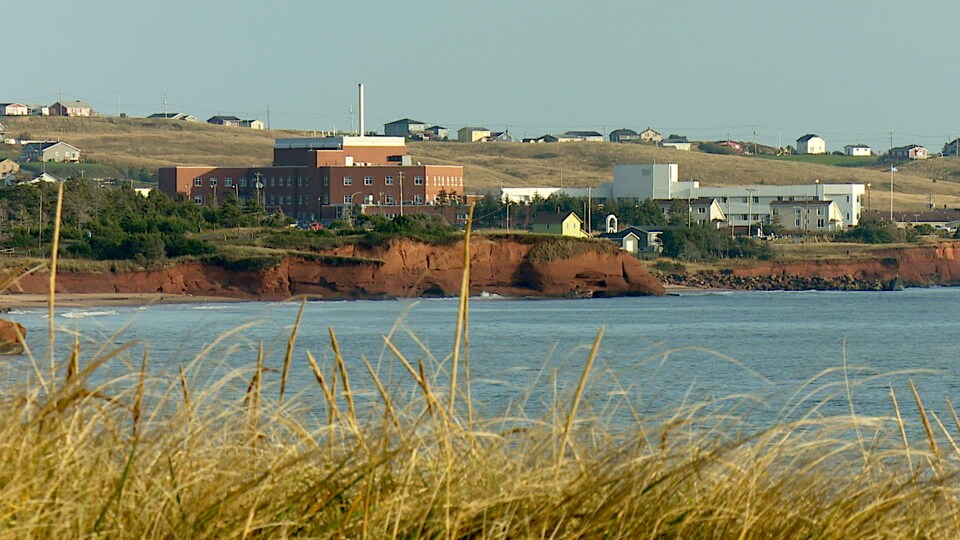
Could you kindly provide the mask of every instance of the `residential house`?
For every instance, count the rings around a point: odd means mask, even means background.
[[[514,142],[515,140],[513,136],[507,130],[502,132],[491,132],[490,136],[485,139],[485,141],[490,142]]]
[[[670,216],[670,210],[676,200],[682,208],[686,208],[686,214],[687,224],[696,224],[715,228],[719,228],[721,223],[727,221],[727,217],[721,208],[717,199],[710,197],[698,197],[700,198],[682,199],[655,199],[654,201],[658,206],[663,215],[669,219],[672,217],[676,219],[678,216]]]
[[[238,117],[234,116],[228,116],[218,115],[212,117],[207,120],[207,123],[211,124],[218,125],[233,127],[240,127],[241,121]]]
[[[821,137],[814,134],[807,134],[796,140],[796,149],[798,154],[826,154],[826,141]]]
[[[34,116],[50,116],[50,107],[45,105],[29,105],[29,115]]]
[[[679,136],[675,137],[669,137],[659,142],[658,145],[664,148],[671,148],[683,151],[690,151],[692,145],[685,136]]]
[[[58,116],[89,117],[94,115],[94,109],[88,104],[78,100],[63,102],[57,102],[50,106],[49,110],[51,115]]]
[[[944,144],[942,151],[942,156],[948,156],[955,157],[960,156],[960,137]]]
[[[853,144],[851,145],[846,145],[844,148],[844,152],[846,156],[862,157],[866,156],[867,158],[873,154],[872,149],[870,146],[862,144]]]
[[[640,132],[639,135],[640,140],[644,142],[652,142],[656,143],[662,141],[663,139],[662,135],[658,132],[648,127],[648,128]]]
[[[772,222],[779,222],[783,229],[804,232],[830,232],[842,230],[844,226],[843,214],[838,205],[833,200],[813,199],[815,200],[785,201],[774,201],[769,203]]]
[[[198,120],[195,116],[183,113],[175,112],[170,112],[168,113],[156,113],[152,114],[147,117],[149,119],[161,119],[178,120],[190,122],[195,122]]]
[[[901,228],[911,226],[928,225],[938,230],[951,230],[955,231],[960,225],[960,211],[947,209],[933,209],[928,211],[914,212],[895,213],[893,221]],[[885,221],[889,219],[889,213],[885,211],[874,211],[864,211],[862,219],[864,220]]]
[[[893,148],[888,152],[887,156],[888,160],[899,161],[928,159],[928,150],[922,146],[914,144],[904,146]]]
[[[45,142],[35,142],[26,144],[22,150],[19,159],[21,161],[50,162],[81,162],[81,151],[77,148],[65,142],[59,141],[47,141]]]
[[[568,236],[582,238],[587,236],[583,230],[583,221],[576,212],[568,212],[564,213],[542,213],[534,217],[531,222],[533,233]]]
[[[559,138],[553,135],[547,134],[540,137],[530,138],[524,138],[521,142],[528,143],[554,143],[559,142]]]
[[[612,131],[609,135],[609,142],[635,142],[639,140],[639,134],[634,130],[626,128],[622,128]]]
[[[471,127],[464,127],[458,130],[458,141],[463,142],[475,142],[482,141],[490,137],[491,131],[483,127]]]
[[[0,115],[7,116],[25,116],[29,114],[29,107],[26,105],[18,103],[0,103]]]
[[[16,173],[20,171],[20,165],[15,161],[11,159],[3,159],[0,163],[0,176],[5,176],[11,173]]]
[[[410,139],[422,139],[427,128],[426,123],[408,118],[393,121],[384,125],[384,136],[404,137]]]
[[[437,125],[426,128],[423,133],[424,138],[431,140],[447,140],[449,137],[449,129],[438,125]]]
[[[616,232],[610,233],[603,233],[597,236],[600,238],[605,238],[618,244],[622,250],[635,254],[642,251],[652,251],[657,252],[662,251],[662,245],[660,237],[664,229],[661,227],[640,227],[630,226]]]
[[[572,130],[557,136],[558,142],[603,142],[604,138],[601,133],[594,131],[582,131]]]
[[[248,128],[255,130],[265,130],[265,125],[263,121],[256,119],[246,119],[244,120],[240,120],[240,127]]]
[[[42,172],[42,173],[36,176],[29,180],[24,181],[17,183],[20,185],[34,185],[38,184],[42,182],[51,183],[58,183],[62,181],[60,179],[46,172]]]
[[[739,154],[743,154],[744,152],[742,143],[735,141],[729,140],[719,141],[716,145],[723,147],[729,147],[735,149]]]

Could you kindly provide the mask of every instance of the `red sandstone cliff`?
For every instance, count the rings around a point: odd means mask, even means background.
[[[395,240],[382,247],[366,248],[354,245],[338,248],[319,261],[290,256],[279,264],[260,271],[230,271],[216,264],[188,263],[162,269],[131,272],[76,273],[62,272],[58,275],[57,293],[151,293],[184,294],[267,300],[277,300],[299,295],[309,295],[316,298],[380,298],[422,296],[452,296],[459,293],[463,263],[463,246],[460,242],[446,246],[429,245],[410,240]],[[585,249],[581,254],[533,264],[528,256],[535,245],[508,239],[478,239],[471,241],[471,295],[484,291],[509,296],[571,296],[662,295],[665,289],[631,256],[601,244]],[[20,279],[20,292],[46,293],[47,275],[33,274]]]
[[[791,261],[787,262],[763,261],[713,273],[685,276],[665,276],[665,281],[676,284],[712,287],[751,289],[800,289],[811,288],[834,289],[874,289],[887,287],[894,281],[907,285],[960,285],[960,243],[944,242],[933,246],[922,246],[906,248],[893,248],[877,252],[873,258],[861,260]]]

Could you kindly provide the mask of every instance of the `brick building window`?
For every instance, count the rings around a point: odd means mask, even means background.
[[[389,176],[385,177],[385,185],[394,185],[394,177],[392,176]]]
[[[226,177],[224,180],[224,186],[227,187],[233,187],[233,179],[230,177]]]
[[[239,183],[240,187],[247,187],[247,181],[246,177],[242,177],[239,179]]]
[[[215,187],[218,185],[218,181],[216,177],[212,177],[209,179],[209,183],[210,187]]]
[[[194,203],[198,205],[202,205],[203,203],[203,196],[201,195],[195,195],[194,198]]]
[[[297,176],[297,186],[300,187],[303,185],[303,180],[302,176]]]
[[[422,204],[423,202],[423,196],[418,194],[414,196],[414,200],[415,204]]]
[[[367,186],[372,186],[373,184],[373,177],[371,176],[365,176],[364,179],[364,185]]]
[[[291,205],[292,203],[292,197],[291,195],[287,195],[286,199],[286,203],[287,205]]]
[[[386,195],[385,198],[385,204],[389,205],[393,205],[394,203],[394,196],[392,195]]]
[[[343,185],[347,186],[352,185],[352,177],[348,176],[345,176],[343,179]]]
[[[345,195],[343,199],[344,204],[352,204],[352,195]]]
[[[421,176],[416,176],[414,179],[414,185],[423,185],[424,181],[424,178]]]
[[[194,186],[197,187],[202,187],[203,183],[203,179],[199,177],[196,177],[194,181]]]
[[[288,176],[287,179],[287,185],[288,187],[292,187],[293,183],[293,181],[292,177]]]

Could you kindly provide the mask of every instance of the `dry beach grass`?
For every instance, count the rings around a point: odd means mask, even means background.
[[[654,415],[641,415],[625,400],[612,410],[586,396],[602,374],[593,366],[604,335],[602,327],[584,360],[581,377],[569,392],[558,391],[542,415],[531,417],[512,410],[489,418],[477,412],[471,394],[468,303],[465,293],[460,300],[452,352],[438,359],[424,349],[416,359],[394,347],[393,329],[385,328],[383,341],[391,362],[416,391],[398,393],[377,365],[365,358],[345,358],[332,328],[328,351],[306,351],[297,346],[298,315],[281,360],[272,366],[261,348],[245,366],[206,382],[218,345],[231,343],[243,329],[211,339],[211,345],[167,375],[154,374],[147,348],[114,336],[90,345],[74,335],[72,351],[65,355],[30,353],[24,362],[29,375],[5,388],[0,407],[0,528],[9,537],[261,538],[266,537],[377,538],[859,538],[892,537],[956,538],[960,532],[957,476],[960,423],[951,405],[947,419],[927,411],[913,386],[908,397],[926,435],[912,440],[892,389],[889,417],[863,417],[851,405],[849,414],[829,416],[820,407],[815,380],[799,390],[783,422],[752,428],[738,417],[740,398],[696,403]],[[322,396],[317,403],[286,391],[293,363],[305,364]],[[373,383],[373,394],[356,392],[361,374]]]

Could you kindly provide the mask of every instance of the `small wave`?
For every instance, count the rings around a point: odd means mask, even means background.
[[[90,317],[105,316],[118,315],[119,312],[111,310],[106,311],[74,311],[62,313],[60,315],[61,317],[73,319],[78,319]]]
[[[5,312],[4,315],[9,315],[13,316],[20,315],[30,315],[35,313],[35,311],[29,311],[16,309],[12,309],[10,310]]]

